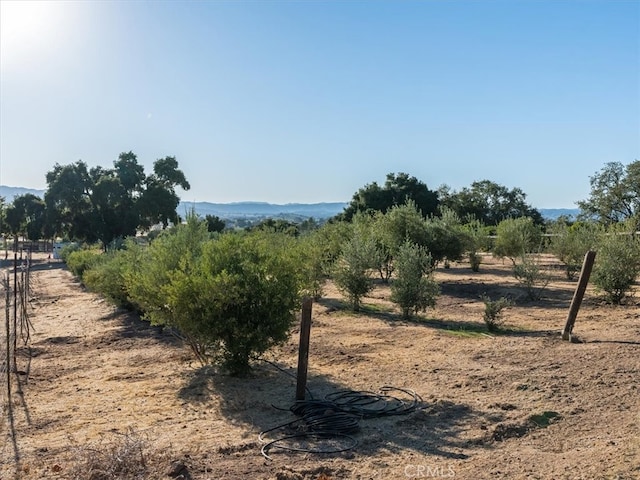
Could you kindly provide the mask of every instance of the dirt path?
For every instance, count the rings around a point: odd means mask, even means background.
[[[345,313],[339,292],[328,286],[325,297],[314,305],[308,386],[316,399],[338,390],[377,390],[385,384],[414,390],[423,398],[422,408],[408,415],[362,420],[355,448],[339,454],[325,455],[271,451],[271,462],[260,454],[259,432],[296,418],[286,410],[294,401],[295,380],[267,363],[257,363],[252,378],[234,379],[200,367],[175,337],[112,307],[98,297],[85,291],[60,264],[51,264],[33,273],[35,293],[31,313],[34,329],[30,346],[21,350],[21,391],[14,394],[11,412],[3,410],[0,444],[0,479],[90,478],[91,469],[124,459],[145,459],[145,472],[136,478],[249,479],[304,480],[440,478],[615,479],[640,479],[640,303],[617,307],[602,305],[589,290],[574,331],[584,343],[561,342],[559,336],[575,284],[563,280],[559,272],[538,302],[520,301],[507,312],[507,333],[489,336],[482,328],[480,294],[513,295],[519,292],[505,265],[488,259],[478,274],[459,264],[437,273],[443,291],[435,311],[428,312],[420,323],[401,322],[388,299],[388,287],[380,284],[366,300],[364,314]],[[291,374],[297,362],[297,334],[296,330],[288,343],[267,357]]]

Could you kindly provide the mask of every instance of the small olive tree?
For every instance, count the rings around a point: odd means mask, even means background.
[[[525,254],[537,251],[541,246],[542,232],[539,226],[535,224],[532,218],[527,217],[505,219],[498,224],[496,233],[497,237],[494,244],[493,255],[499,258],[509,257],[515,267],[517,258],[522,258]]]
[[[561,222],[557,222],[550,227],[551,233],[549,251],[558,257],[565,265],[567,279],[573,280],[580,269],[585,255],[589,250],[593,249],[598,239],[599,229],[597,225],[593,223],[583,223],[579,222],[569,226],[565,223]]]
[[[502,297],[497,300],[492,300],[488,295],[484,294],[481,297],[485,307],[483,314],[483,319],[487,327],[490,332],[495,332],[499,331],[503,323],[504,309],[513,305],[513,301],[505,297]]]
[[[355,312],[360,309],[361,298],[373,288],[373,282],[371,276],[371,270],[377,267],[376,263],[380,256],[375,240],[369,233],[359,228],[355,228],[352,238],[345,243],[341,254],[334,266],[333,278],[339,290],[348,298],[351,307]]]
[[[515,278],[525,290],[528,299],[533,300],[540,300],[543,290],[547,287],[551,279],[550,272],[541,266],[539,256],[535,255],[522,255],[520,263],[513,265],[513,273]]]
[[[461,227],[466,234],[465,238],[466,242],[466,249],[471,269],[475,272],[479,272],[482,261],[482,256],[480,252],[488,250],[490,245],[489,238],[489,228],[484,225],[481,221],[472,218]]]
[[[608,234],[601,235],[597,248],[597,253],[592,276],[593,282],[597,289],[604,293],[607,300],[615,304],[620,304],[622,300],[631,294],[633,283],[640,273],[640,240],[637,236],[612,228]]]
[[[373,225],[373,232],[378,248],[378,256],[376,260],[376,266],[383,281],[387,284],[395,268],[394,258],[402,244],[408,239],[412,242],[424,246],[428,241],[425,219],[413,200],[409,199],[403,205],[395,205],[384,213],[378,212],[375,217]]]
[[[431,256],[425,248],[407,240],[399,247],[395,260],[397,275],[391,285],[391,300],[400,306],[403,318],[408,319],[412,316],[430,307],[434,307],[439,293],[439,286],[433,277],[431,264],[432,264]]]

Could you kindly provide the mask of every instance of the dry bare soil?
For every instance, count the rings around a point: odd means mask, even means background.
[[[275,364],[257,361],[250,378],[232,378],[198,364],[174,336],[114,307],[84,289],[59,262],[37,264],[32,276],[34,295],[30,307],[33,330],[30,344],[20,349],[10,408],[4,392],[0,442],[0,479],[153,478],[308,480],[440,478],[481,479],[640,479],[640,304],[636,298],[619,307],[604,304],[589,286],[574,331],[581,343],[562,342],[560,335],[576,283],[564,280],[561,270],[553,270],[553,278],[539,301],[527,301],[505,263],[487,257],[478,274],[461,263],[436,272],[442,291],[436,307],[413,322],[404,322],[389,300],[389,287],[380,283],[364,301],[364,312],[348,313],[340,294],[330,284],[313,309],[308,385],[314,399],[339,390],[377,391],[387,385],[413,390],[423,398],[420,408],[407,415],[361,420],[355,447],[342,453],[322,454],[269,449],[270,460],[261,455],[260,432],[297,418],[288,410],[295,399],[295,372],[299,331],[295,328],[289,342],[265,357]],[[488,335],[482,320],[483,292],[494,298],[510,296],[518,301],[506,313],[505,332]],[[309,448],[328,448],[325,442],[310,442]],[[266,434],[266,440],[289,432],[285,430]]]

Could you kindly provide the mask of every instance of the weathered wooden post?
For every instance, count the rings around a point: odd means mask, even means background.
[[[585,255],[578,283],[572,300],[564,329],[562,333],[562,340],[570,340],[575,321],[583,299],[594,262],[596,254],[596,251],[588,251]]]
[[[11,297],[10,288],[10,282],[8,272],[6,276],[3,280],[5,284],[5,322],[6,344],[6,385],[8,406],[11,406],[11,375],[10,362],[11,358],[10,329],[10,301]]]
[[[310,337],[312,303],[312,299],[308,297],[304,297],[302,305],[302,309],[300,331],[300,338],[297,376],[296,400],[304,400],[306,387],[308,366],[308,360]]]

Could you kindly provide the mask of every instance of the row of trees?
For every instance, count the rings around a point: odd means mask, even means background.
[[[46,174],[47,188],[43,199],[31,194],[16,197],[11,205],[2,207],[2,234],[22,235],[31,240],[48,239],[58,236],[90,243],[99,242],[105,247],[115,239],[135,235],[138,230],[144,230],[156,224],[166,225],[179,221],[176,211],[179,201],[176,186],[188,191],[190,186],[174,157],[168,156],[153,163],[153,173],[146,175],[133,152],[121,153],[111,168],[96,167],[90,168],[82,161],[67,165],[56,164],[52,170]]]
[[[615,228],[606,229],[591,223],[557,223],[549,245],[542,242],[542,229],[530,217],[508,218],[497,224],[498,237],[479,248],[477,239],[487,242],[487,235],[476,235],[481,222],[463,223],[454,212],[445,211],[441,217],[424,218],[410,199],[403,205],[393,207],[385,213],[356,213],[350,222],[332,222],[305,234],[265,227],[246,231],[208,232],[206,221],[191,213],[186,222],[165,231],[145,245],[129,239],[123,249],[105,252],[82,250],[68,254],[67,263],[88,287],[100,292],[120,305],[135,309],[154,324],[169,327],[180,333],[202,362],[219,362],[235,374],[247,373],[250,359],[287,338],[302,295],[322,296],[324,283],[330,278],[343,293],[349,308],[359,311],[364,296],[373,288],[376,276],[391,284],[391,301],[397,304],[404,318],[409,318],[435,305],[440,290],[432,272],[440,262],[459,260],[480,249],[512,260],[514,274],[529,294],[535,293],[543,278],[534,257],[545,246],[567,264],[567,273],[573,272],[586,251],[594,247],[600,251],[593,280],[612,302],[620,302],[628,293],[640,270],[640,239]]]
[[[538,272],[531,255],[543,249],[541,220],[518,189],[509,190],[487,181],[478,182],[458,193],[444,188],[432,193],[425,184],[405,174],[389,174],[383,187],[371,183],[358,191],[341,216],[322,226],[308,225],[304,228],[282,222],[268,221],[250,231],[211,233],[221,226],[214,218],[199,219],[192,213],[185,224],[177,222],[175,186],[189,187],[173,156],[156,161],[152,175],[147,177],[132,152],[120,156],[113,169],[89,168],[82,162],[66,166],[57,165],[47,176],[48,188],[43,202],[45,218],[52,218],[53,232],[90,242],[99,241],[103,250],[117,237],[130,237],[123,247],[102,253],[83,250],[68,254],[68,265],[87,285],[122,305],[139,311],[152,322],[179,331],[202,362],[219,361],[236,374],[246,372],[251,357],[284,340],[293,321],[301,295],[321,296],[324,282],[330,277],[344,294],[351,308],[359,310],[363,296],[372,289],[374,273],[391,285],[392,298],[407,318],[433,306],[439,290],[432,273],[437,265],[468,258],[473,270],[480,270],[480,251],[512,259],[515,276],[527,286],[534,287]],[[597,246],[600,252],[594,279],[612,301],[622,301],[640,270],[639,239],[618,229],[624,219],[627,232],[638,224],[637,185],[626,177],[636,178],[637,162],[623,169],[623,177],[615,177],[627,187],[622,197],[632,209],[621,211],[618,223],[601,226],[594,221],[556,224],[550,247],[567,265],[568,276],[586,250]],[[600,178],[617,165],[607,165],[592,181],[591,205],[619,205],[608,199],[594,197],[620,193],[621,189],[602,189]],[[15,222],[17,208],[24,208],[22,229],[36,223],[40,210],[30,208],[30,203],[17,199],[6,213]],[[155,223],[174,226],[142,245],[132,238],[134,233]],[[497,237],[489,243],[488,231],[497,232]]]
[[[119,154],[112,168],[89,167],[82,161],[63,166],[58,164],[46,175],[47,189],[43,200],[31,194],[16,197],[11,205],[0,202],[0,234],[23,235],[32,240],[57,236],[89,242],[99,241],[105,246],[115,239],[132,235],[155,224],[167,225],[178,221],[176,210],[179,200],[175,190],[178,186],[188,191],[189,185],[174,156],[158,159],[153,166],[153,173],[147,176],[133,151]],[[457,192],[444,184],[436,191],[430,190],[425,183],[405,173],[389,173],[383,186],[374,182],[359,189],[343,212],[334,221],[351,221],[357,213],[386,212],[394,206],[402,205],[411,200],[424,217],[441,216],[443,211],[453,212],[465,223],[478,222],[487,226],[495,226],[507,218],[530,217],[537,226],[544,223],[540,212],[526,202],[526,194],[519,188],[510,189],[489,180],[477,181]],[[640,160],[629,164],[609,163],[591,179],[591,194],[589,199],[579,202],[583,219],[595,220],[606,225],[632,219],[640,229]],[[214,216],[207,216],[210,231],[222,231],[225,226],[223,221]],[[287,228],[299,228],[295,224]]]
[[[443,208],[453,211],[457,216],[465,221],[476,220],[490,226],[495,226],[505,219],[526,216],[531,217],[537,225],[545,223],[539,211],[526,203],[526,194],[519,188],[510,189],[489,180],[473,182],[470,187],[455,191],[445,184],[436,191],[430,190],[427,185],[416,178],[405,173],[394,174],[389,173],[383,186],[375,182],[366,185],[358,190],[345,210],[336,219],[350,221],[356,213],[386,212],[394,206],[406,204],[407,200],[412,200],[420,212],[426,217],[439,215]]]

